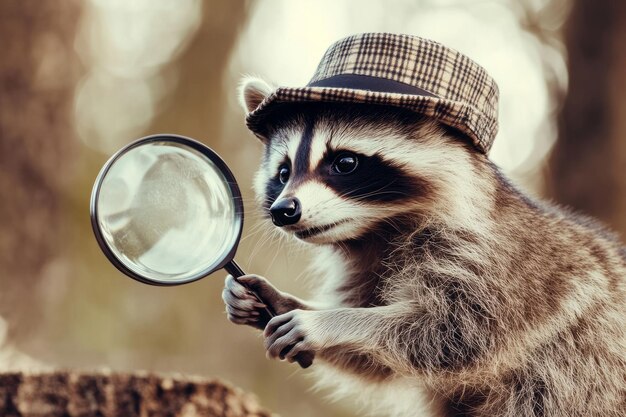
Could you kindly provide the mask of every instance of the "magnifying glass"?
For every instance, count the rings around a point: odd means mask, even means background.
[[[90,204],[91,223],[99,246],[112,264],[127,276],[147,284],[163,286],[180,285],[198,280],[223,268],[236,279],[245,274],[233,259],[241,237],[244,217],[243,201],[235,177],[218,154],[200,142],[182,136],[167,134],[144,137],[126,146],[113,155],[102,168],[93,187]],[[303,369],[311,365],[314,355],[303,352],[295,357]],[[268,307],[265,312],[267,320],[277,314]],[[259,301],[263,302],[259,296],[250,289]]]

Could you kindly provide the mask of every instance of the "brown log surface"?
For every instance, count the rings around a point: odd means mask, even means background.
[[[78,417],[135,417],[177,416],[194,417],[270,417],[271,413],[261,408],[255,397],[216,379],[206,379],[195,377],[171,376],[143,373],[123,374],[125,373],[59,371],[38,373],[0,373],[0,417],[37,417],[41,416]]]

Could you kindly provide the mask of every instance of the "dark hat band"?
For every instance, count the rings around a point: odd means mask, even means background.
[[[316,87],[343,88],[385,93],[392,93],[423,96],[433,97],[437,97],[436,95],[418,87],[407,84],[397,81],[379,77],[354,74],[340,74],[309,83],[306,87]]]

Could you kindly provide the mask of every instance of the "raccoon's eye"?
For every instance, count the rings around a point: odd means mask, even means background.
[[[351,173],[355,171],[358,165],[358,158],[355,154],[347,153],[342,153],[335,158],[331,168],[334,173],[341,174],[347,174]]]
[[[289,167],[287,165],[283,165],[279,167],[279,171],[278,174],[279,180],[283,185],[287,183],[289,179],[290,173]]]

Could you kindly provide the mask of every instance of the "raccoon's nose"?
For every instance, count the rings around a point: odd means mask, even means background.
[[[270,213],[274,224],[280,227],[288,225],[292,225],[298,222],[301,216],[301,206],[299,200],[295,198],[285,198],[275,201],[270,208]]]

